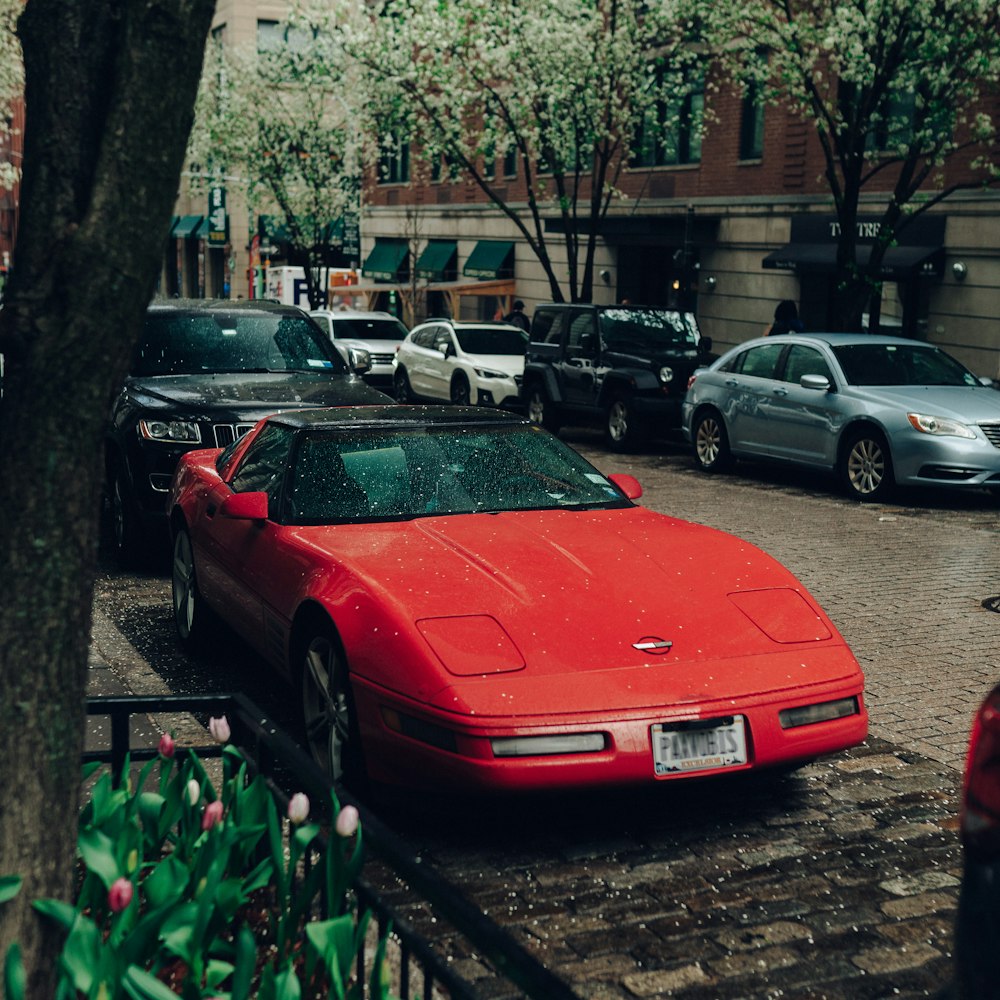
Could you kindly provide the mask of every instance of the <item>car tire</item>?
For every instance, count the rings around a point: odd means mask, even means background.
[[[561,425],[561,419],[556,405],[549,397],[547,392],[541,386],[534,386],[529,389],[527,397],[527,416],[530,422],[540,426],[553,433],[557,433]]]
[[[640,428],[630,399],[624,396],[614,398],[607,408],[605,416],[605,437],[611,449],[619,452],[628,451],[638,446],[644,437],[643,433]]]
[[[191,540],[186,528],[180,527],[174,535],[171,581],[173,614],[176,630],[182,644],[189,649],[196,649],[204,646],[212,630],[214,618],[199,590]]]
[[[120,566],[132,568],[141,562],[147,551],[139,529],[139,525],[131,490],[126,476],[121,466],[117,465],[112,473],[109,492],[111,539],[115,557]]]
[[[358,791],[364,779],[365,769],[358,724],[346,661],[336,632],[329,623],[315,623],[307,631],[300,646],[301,706],[303,734],[307,749],[334,782],[342,782]]]
[[[405,404],[409,404],[414,402],[414,396],[405,369],[397,369],[394,374],[393,381],[394,398],[398,403]]]
[[[732,460],[727,431],[720,415],[715,410],[708,410],[696,417],[693,428],[692,441],[695,460],[702,470],[709,473],[721,471],[731,466]]]
[[[452,405],[461,405],[466,406],[471,405],[471,388],[466,374],[456,374],[452,380],[450,390],[450,397]]]
[[[864,502],[879,502],[888,498],[895,486],[891,457],[887,442],[881,433],[872,429],[864,428],[850,433],[842,443],[838,465],[838,474],[843,487],[851,498]]]

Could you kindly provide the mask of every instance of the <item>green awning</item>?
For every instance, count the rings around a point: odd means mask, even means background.
[[[209,231],[211,228],[210,218],[204,217],[195,230],[192,235],[196,239],[200,240],[207,239]]]
[[[433,281],[440,281],[447,280],[453,277],[456,271],[457,241],[439,240],[430,240],[420,255],[415,266],[415,270],[418,277]]]
[[[476,244],[463,269],[463,275],[472,277],[492,279],[513,277],[514,242],[481,240]]]
[[[365,277],[383,281],[395,281],[404,280],[405,276],[404,266],[409,252],[407,240],[392,238],[376,238],[375,245],[363,264],[362,272]]]
[[[201,215],[186,215],[177,218],[172,229],[171,234],[172,238],[187,238],[193,236],[203,218]]]

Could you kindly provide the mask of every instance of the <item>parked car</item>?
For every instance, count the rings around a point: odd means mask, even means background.
[[[112,404],[105,445],[107,492],[110,502],[113,543],[118,556],[127,563],[144,552],[150,538],[167,537],[165,505],[173,472],[181,455],[192,448],[222,446],[240,437],[262,417],[283,408],[385,401],[389,398],[357,377],[368,369],[368,354],[355,350],[350,367],[302,310],[259,300],[171,300],[150,305],[129,374]]]
[[[714,359],[709,338],[701,337],[695,315],[655,307],[624,305],[551,304],[537,307],[533,314],[531,336],[524,369],[523,394],[530,420],[556,432],[565,421],[602,424],[609,446],[623,451],[641,443],[651,434],[677,430],[681,423],[681,404],[690,373]]]
[[[408,333],[407,327],[396,317],[387,312],[350,310],[311,310],[310,315],[327,335],[347,362],[351,348],[367,350],[371,360],[371,368],[364,375],[365,380],[374,385],[387,389],[391,387],[393,378],[393,362],[397,348]]]
[[[499,407],[514,407],[518,404],[520,380],[523,371],[527,334],[515,325],[499,322],[485,322],[432,319],[415,327],[399,347],[395,357],[394,394],[399,403],[426,400]]]
[[[188,452],[178,466],[169,501],[174,550],[172,588],[177,632],[186,645],[205,638],[216,615],[234,629],[298,691],[305,740],[334,777],[408,786],[475,790],[638,785],[796,764],[861,742],[868,730],[861,669],[841,635],[799,581],[775,560],[735,537],[638,507],[641,487],[630,475],[603,475],[569,447],[522,417],[486,408],[407,405],[276,413],[228,448]]]
[[[952,1000],[995,1000],[1000,997],[1000,895],[997,888],[1000,878],[1000,725],[1000,686],[996,686],[984,699],[972,723],[961,797],[960,832],[963,851],[963,871],[954,934],[954,981],[946,996]]]
[[[865,334],[817,334],[753,339],[733,349],[691,379],[684,405],[684,429],[699,466],[708,472],[723,468],[736,458],[775,460],[835,472],[849,495],[863,501],[883,500],[898,485],[1000,488],[1000,395],[986,378],[982,380],[938,347],[909,339]]]

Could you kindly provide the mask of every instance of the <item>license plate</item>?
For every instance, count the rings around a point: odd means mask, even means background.
[[[740,715],[693,725],[654,724],[651,728],[654,768],[657,775],[737,766],[747,763],[744,717]]]

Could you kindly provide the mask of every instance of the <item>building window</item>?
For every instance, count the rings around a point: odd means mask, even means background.
[[[759,87],[752,81],[747,84],[747,89],[742,101],[739,144],[739,160],[757,160],[762,158],[764,134],[764,105],[759,99]]]
[[[409,144],[401,140],[392,140],[391,145],[383,149],[379,162],[379,183],[386,184],[407,183],[409,179]]]
[[[671,100],[661,100],[650,106],[633,139],[631,165],[635,167],[648,167],[699,163],[701,159],[702,131],[704,108],[704,80],[700,77],[693,81],[686,92]]]
[[[280,50],[284,43],[284,34],[283,27],[279,21],[258,19],[257,24],[257,52],[272,52]]]
[[[505,154],[503,161],[503,176],[506,178],[516,178],[518,171],[518,152],[516,146],[511,145]]]
[[[913,139],[916,110],[916,95],[914,91],[890,93],[881,103],[878,114],[872,118],[872,126],[866,138],[866,151],[870,153],[892,152],[902,146],[907,146]]]

